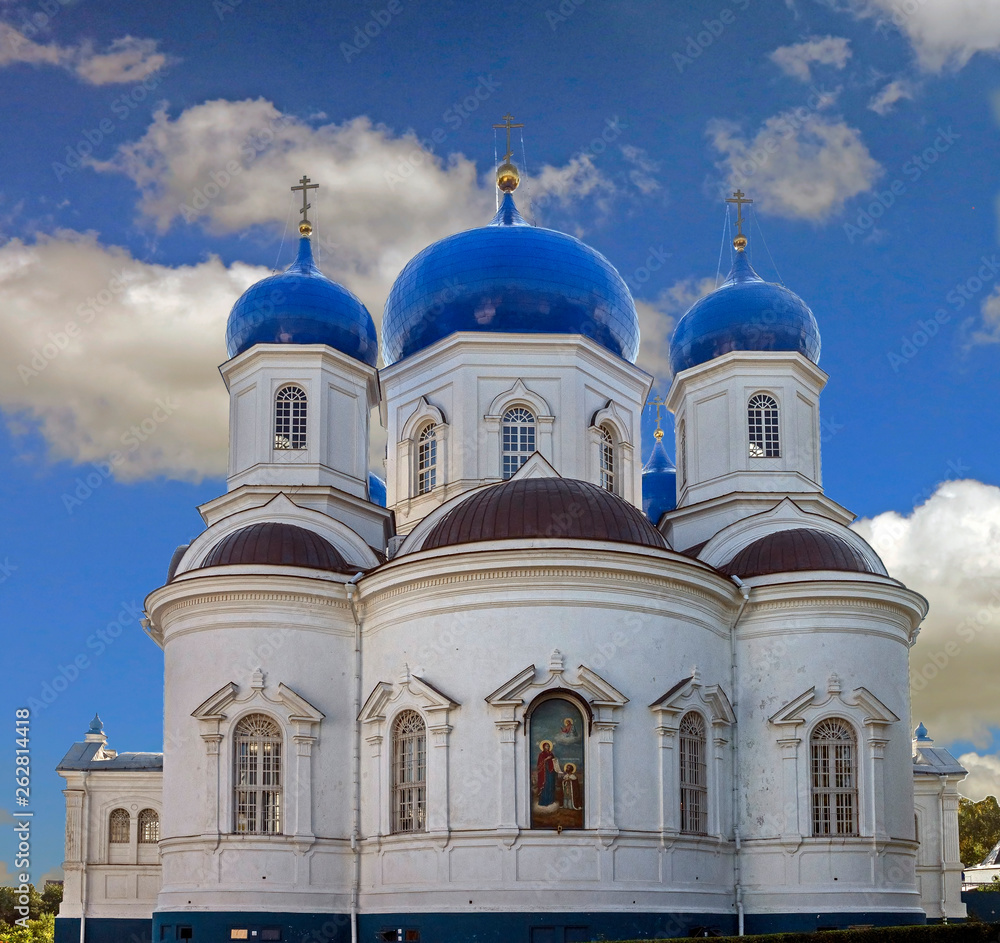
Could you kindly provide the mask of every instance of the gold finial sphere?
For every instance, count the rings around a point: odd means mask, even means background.
[[[505,193],[513,192],[518,187],[520,180],[519,173],[515,165],[509,161],[505,161],[498,169],[497,174],[497,185],[500,190]]]
[[[747,244],[747,239],[744,235],[740,234],[735,237],[733,241],[734,248],[740,252],[744,251]]]
[[[307,237],[312,236],[313,228],[310,222],[304,219],[299,225],[299,229],[300,235]]]
[[[662,429],[658,427],[654,432],[654,437],[658,442],[663,439],[664,433]]]

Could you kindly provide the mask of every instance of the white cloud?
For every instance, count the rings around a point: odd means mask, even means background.
[[[905,99],[913,100],[914,92],[912,85],[904,80],[894,80],[882,88],[870,101],[868,107],[881,116],[888,114],[900,100]]]
[[[978,324],[971,318],[964,327],[969,331],[969,340],[973,345],[984,344],[1000,343],[1000,286],[991,292],[983,301],[980,308],[981,320]]]
[[[660,168],[660,163],[650,158],[646,150],[632,145],[624,145],[621,149],[624,159],[633,167],[629,172],[629,179],[642,195],[647,195],[661,188],[660,184],[655,175]]]
[[[838,212],[849,199],[869,189],[882,171],[881,165],[874,159],[861,139],[860,132],[841,119],[830,118],[806,107],[801,107],[768,118],[753,138],[747,138],[737,123],[715,118],[708,123],[707,132],[712,144],[724,157],[720,165],[731,187],[753,187],[757,207],[778,216],[820,221]],[[826,95],[815,106],[822,107],[831,101]]]
[[[102,85],[138,82],[167,65],[168,57],[157,50],[157,41],[126,36],[114,40],[106,53],[95,53],[88,45],[83,48],[76,66],[76,73],[91,85]]]
[[[86,82],[93,85],[119,84],[140,81],[174,60],[157,50],[157,40],[125,36],[113,40],[106,52],[97,52],[88,41],[75,46],[61,46],[57,43],[39,44],[8,24],[0,23],[0,67],[21,63],[57,66],[73,72]]]
[[[989,796],[1000,796],[1000,757],[993,755],[983,755],[973,752],[961,754],[958,760],[968,771],[969,775],[959,786],[959,790],[962,795],[977,802]]]
[[[856,17],[875,18],[881,32],[895,27],[907,36],[915,51],[919,65],[928,72],[940,72],[946,68],[960,69],[978,52],[1000,52],[1000,5],[994,0],[911,0],[905,4],[897,0],[851,0],[850,6]]]
[[[839,37],[827,36],[822,38],[813,36],[801,43],[780,47],[770,54],[770,58],[787,74],[804,82],[812,81],[810,68],[811,64],[828,65],[838,69],[843,69],[852,54],[849,47],[850,39]]]
[[[1000,659],[1000,488],[972,480],[944,481],[930,497],[905,517],[891,511],[856,523],[854,527],[880,554],[890,575],[926,597],[931,608],[911,655],[912,720],[925,723],[932,737],[941,745],[961,738],[984,748],[990,741],[990,731],[1000,728],[1000,703],[996,696],[997,667]]]
[[[16,429],[38,429],[46,440],[49,460],[68,460],[80,464],[112,462],[115,477],[128,481],[160,474],[187,480],[225,473],[227,448],[227,397],[216,368],[226,357],[224,342],[225,319],[233,302],[244,289],[269,272],[239,263],[227,268],[214,258],[196,265],[174,268],[137,261],[124,249],[100,245],[95,235],[62,231],[29,245],[15,238],[0,248],[0,359],[0,405]]]

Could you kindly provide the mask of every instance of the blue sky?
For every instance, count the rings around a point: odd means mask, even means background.
[[[939,742],[970,758],[969,794],[984,795],[1000,775],[1000,716],[992,693],[1000,586],[1000,501],[997,440],[1000,273],[997,148],[1000,143],[1000,12],[990,0],[708,0],[686,3],[515,0],[503,5],[422,0],[277,4],[254,0],[180,0],[176,3],[0,0],[0,91],[6,126],[0,145],[0,501],[0,597],[8,666],[1,717],[34,699],[32,730],[37,879],[62,861],[63,811],[55,764],[99,709],[115,749],[160,748],[162,657],[133,618],[146,593],[162,583],[172,550],[201,530],[195,507],[224,490],[226,398],[219,374],[227,310],[245,287],[293,257],[294,200],[288,188],[305,172],[322,185],[312,198],[320,264],[363,298],[377,319],[392,279],[420,247],[492,216],[493,124],[509,111],[526,126],[514,145],[524,178],[517,202],[538,223],[578,234],[615,263],[637,298],[644,335],[641,360],[665,392],[667,340],[674,320],[729,267],[725,194],[738,185],[755,199],[750,228],[752,261],[765,278],[782,281],[813,307],[822,331],[824,484],[828,494],[854,511],[893,573],[929,597],[934,608],[914,653],[915,709]]]

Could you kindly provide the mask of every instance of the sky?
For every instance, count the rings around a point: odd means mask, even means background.
[[[992,0],[701,0],[679,3],[578,0],[383,0],[277,3],[260,0],[0,0],[0,414],[0,612],[7,671],[0,697],[13,757],[14,711],[30,704],[35,881],[57,875],[63,854],[63,800],[54,766],[99,711],[113,749],[161,749],[162,657],[138,625],[145,595],[163,582],[172,551],[203,528],[195,507],[224,491],[228,401],[220,375],[227,312],[244,288],[293,259],[296,200],[288,188],[306,173],[318,184],[311,212],[320,267],[360,296],[379,324],[387,291],[406,261],[435,239],[487,222],[495,209],[494,160],[504,143],[491,126],[514,113],[519,208],[538,224],[576,234],[613,261],[636,297],[643,335],[640,363],[667,392],[669,335],[678,317],[729,270],[733,219],[723,199],[739,186],[753,199],[748,230],[752,262],[764,278],[786,284],[812,307],[823,335],[821,366],[831,378],[822,399],[824,488],[852,512],[893,575],[928,597],[932,609],[912,654],[913,716],[971,769],[962,791],[977,800],[1000,787],[1000,702],[994,691],[1000,656],[1000,469],[997,462],[1000,335],[1000,7]],[[12,870],[13,840],[0,839],[0,883]],[[0,824],[10,822],[14,786],[0,801]],[[647,411],[644,454],[652,445],[653,410]],[[373,447],[373,469],[379,472],[384,438]]]

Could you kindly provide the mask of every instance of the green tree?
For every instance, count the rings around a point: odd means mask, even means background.
[[[9,926],[15,926],[15,921],[23,916],[15,908],[19,906],[19,891],[16,887],[0,887],[0,922]],[[36,919],[43,913],[42,898],[33,885],[29,885],[29,919]]]
[[[44,914],[37,919],[30,919],[27,927],[8,924],[0,921],[0,943],[53,943],[54,937],[54,914]]]
[[[41,908],[43,914],[48,914],[57,915],[63,898],[63,884],[51,883],[45,886],[41,896],[42,901]]]
[[[960,798],[958,817],[959,821],[960,856],[963,863],[966,867],[974,866],[982,861],[1000,838],[1000,805],[995,797],[990,796],[977,803],[964,798]]]

